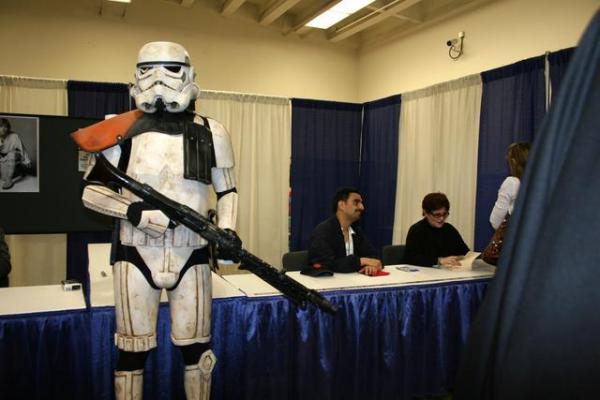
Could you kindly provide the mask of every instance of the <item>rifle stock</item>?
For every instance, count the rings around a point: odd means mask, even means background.
[[[110,187],[116,186],[127,189],[146,202],[160,210],[174,222],[185,226],[204,237],[208,241],[240,260],[241,267],[250,271],[280,291],[301,307],[305,309],[307,301],[330,313],[335,313],[337,308],[319,293],[306,287],[253,254],[242,248],[237,237],[213,224],[210,220],[190,208],[163,195],[148,185],[137,181],[115,167],[101,154],[97,153],[95,157],[95,165],[85,179],[90,182],[97,182]]]

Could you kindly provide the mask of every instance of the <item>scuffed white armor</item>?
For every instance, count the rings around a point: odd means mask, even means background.
[[[151,272],[154,284],[160,288],[171,288],[179,279],[179,273],[194,249],[206,246],[206,240],[185,226],[179,225],[157,236],[157,229],[142,218],[138,226],[134,226],[127,218],[127,206],[141,199],[125,189],[121,194],[99,185],[89,185],[84,190],[83,199],[86,207],[122,219],[120,226],[120,240],[123,245],[135,247]],[[183,136],[150,132],[133,137],[126,174],[139,181],[148,184],[164,195],[193,209],[205,216],[209,208],[209,186],[198,181],[183,179]],[[120,349],[128,351],[146,351],[156,346],[155,323],[160,292],[148,285],[142,273],[132,263],[118,262],[114,267],[117,322],[116,344]],[[210,341],[210,271],[207,265],[201,265],[187,272],[176,289],[168,292],[172,311],[172,341],[177,345]],[[222,125],[213,120],[209,120],[211,130],[219,133],[220,139],[214,142],[217,167],[211,169],[212,184],[218,193],[235,188],[232,151],[228,135]],[[229,192],[217,202],[218,224],[220,228],[235,229],[237,210],[237,192]],[[112,164],[118,165],[120,153],[111,148],[103,153]],[[142,213],[159,213],[163,217],[161,226],[166,228],[169,219],[157,209]],[[197,309],[196,315],[191,316],[186,312],[178,312],[178,307]],[[197,297],[196,285],[204,289]],[[199,117],[195,122],[203,123]],[[219,162],[220,155],[225,159]]]
[[[134,371],[115,371],[115,400],[141,400],[143,392],[143,370],[136,370]]]
[[[147,351],[157,346],[156,332],[160,295],[163,288],[167,288],[171,317],[171,341],[179,346],[210,342],[211,335],[211,310],[212,298],[211,273],[208,264],[192,265],[182,274],[182,270],[195,250],[207,246],[206,240],[183,225],[169,227],[169,218],[159,210],[142,210],[136,227],[127,219],[130,205],[141,200],[127,190],[117,193],[103,186],[87,185],[82,196],[85,207],[120,219],[119,239],[123,246],[134,247],[151,276],[152,286],[133,260],[116,262],[113,267],[114,279],[116,324],[115,343],[119,349],[130,352]],[[132,137],[126,173],[136,180],[149,185],[162,194],[206,216],[209,209],[209,184],[184,178],[183,135],[148,131]],[[139,53],[135,86],[130,90],[139,109],[152,114],[163,104],[168,112],[183,112],[198,95],[198,88],[193,82],[195,74],[189,62],[189,55],[181,45],[167,42],[152,42],[143,46]],[[235,190],[234,157],[229,134],[221,124],[208,118],[215,158],[211,173],[212,186],[217,193],[227,192],[219,198],[216,206],[219,228],[235,230],[238,196]],[[210,378],[216,359],[212,351],[208,350],[202,354],[199,364],[186,367],[185,376],[186,396],[190,399],[208,399],[210,395]],[[141,399],[143,369],[134,371],[115,371],[115,388],[117,399]],[[117,167],[122,156],[119,145],[102,151],[108,161]],[[204,120],[196,115],[194,123],[203,124]]]

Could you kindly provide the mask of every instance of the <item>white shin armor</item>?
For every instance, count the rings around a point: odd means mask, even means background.
[[[184,384],[186,396],[186,400],[207,400],[210,398],[212,373],[217,360],[214,354],[211,350],[206,350],[201,356],[198,364],[190,365],[185,367]]]
[[[115,371],[114,375],[115,395],[115,400],[141,400],[143,393],[143,369],[130,371]]]

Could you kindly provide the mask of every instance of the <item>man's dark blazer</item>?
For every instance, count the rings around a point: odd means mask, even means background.
[[[327,268],[334,272],[355,272],[361,269],[360,257],[378,258],[377,253],[372,245],[356,223],[351,226],[354,231],[353,239],[354,251],[353,255],[347,256],[344,239],[340,224],[336,216],[332,216],[318,225],[311,234],[309,249],[309,265],[319,264],[323,267]]]

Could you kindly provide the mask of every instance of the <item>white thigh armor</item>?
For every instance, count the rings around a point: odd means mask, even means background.
[[[139,268],[127,262],[117,262],[114,266],[114,273],[116,325],[115,342],[119,349],[132,352],[148,351],[156,346],[156,328],[160,295],[160,291],[151,287]],[[180,282],[174,289],[167,292],[170,306],[171,324],[171,341],[178,346],[209,342],[211,338],[211,316],[212,298],[211,273],[207,264],[193,266],[184,273]],[[171,258],[167,255],[164,260]]]
[[[175,289],[167,292],[170,304],[171,328],[171,339],[174,344],[180,346],[188,345],[199,342],[206,343],[210,341],[211,332],[212,291],[211,278],[211,272],[208,265],[199,265],[192,268],[185,273],[182,279]]]
[[[114,282],[115,304],[116,324],[115,343],[119,349],[131,352],[147,351],[157,346],[156,333],[156,325],[160,295],[160,290],[154,289],[150,286],[138,268],[133,264],[126,262],[118,262],[113,266]]]

